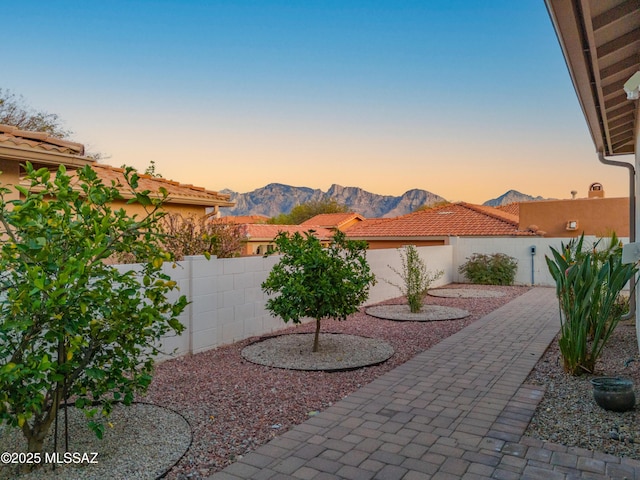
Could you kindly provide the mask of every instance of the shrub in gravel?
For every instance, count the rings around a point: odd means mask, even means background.
[[[500,253],[490,254],[486,254],[474,253],[465,263],[460,266],[458,271],[466,277],[470,282],[475,284],[496,285],[512,285],[514,281],[518,266],[516,259],[505,254]]]
[[[157,199],[137,190],[138,175],[131,168],[124,171],[133,202],[143,205],[147,213],[140,217],[131,217],[122,209],[112,210],[112,201],[123,199],[116,185],[105,186],[89,166],[69,176],[62,165],[54,175],[46,168],[35,170],[28,162],[25,167],[28,186],[15,186],[23,198],[7,201],[10,189],[0,187],[0,220],[2,241],[0,247],[0,420],[23,431],[30,452],[41,452],[43,443],[63,403],[73,397],[77,408],[85,410],[91,428],[100,438],[104,428],[96,413],[108,415],[114,402],[132,403],[135,392],[143,391],[150,385],[156,341],[169,332],[180,333],[184,327],[176,319],[188,303],[184,296],[171,301],[167,297],[177,284],[162,272],[163,262],[169,258],[160,245],[158,222],[162,214],[160,209],[167,192]],[[116,253],[131,254],[144,261],[137,269],[122,272],[104,261]]]
[[[407,245],[400,251],[401,263],[402,267],[400,271],[390,266],[388,267],[402,279],[403,284],[399,285],[387,280],[387,282],[399,289],[402,295],[406,296],[410,309],[410,313],[417,313],[422,310],[423,302],[423,298],[432,283],[445,273],[441,270],[433,273],[428,270],[426,264],[419,254],[414,245]]]
[[[344,320],[364,303],[368,297],[370,286],[376,282],[366,259],[367,242],[347,240],[344,233],[337,231],[328,247],[324,247],[319,239],[310,232],[306,232],[304,237],[296,232],[292,237],[282,231],[275,239],[277,251],[283,255],[262,284],[262,289],[268,294],[277,294],[267,301],[266,308],[275,316],[279,316],[286,322],[300,323],[302,318],[309,317],[316,319],[313,353],[318,351],[321,320],[325,318]]]
[[[635,264],[622,264],[622,247],[614,233],[607,248],[597,249],[599,242],[588,248],[584,248],[584,236],[572,240],[567,244],[562,243],[560,251],[551,247],[552,258],[545,257],[549,270],[555,281],[561,316],[561,330],[558,342],[563,359],[565,371],[573,375],[579,375],[585,372],[592,373],[606,343],[621,317],[622,311],[620,297],[620,292],[633,277],[637,271]]]

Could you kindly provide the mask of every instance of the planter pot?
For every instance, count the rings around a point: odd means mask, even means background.
[[[633,409],[635,405],[635,398],[632,380],[620,377],[599,377],[591,380],[594,390],[594,399],[599,406],[606,410],[620,412],[624,412]]]

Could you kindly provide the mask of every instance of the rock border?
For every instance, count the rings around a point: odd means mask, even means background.
[[[337,333],[321,333],[319,337],[319,352],[312,352],[314,334],[310,333],[280,335],[259,340],[244,347],[241,353],[242,357],[250,362],[270,367],[293,370],[334,372],[352,370],[368,366],[381,364],[390,358],[395,352],[391,345],[380,339]]]
[[[404,304],[398,305],[380,305],[367,308],[366,314],[378,318],[395,321],[404,321],[425,322],[436,321],[455,320],[465,318],[471,315],[469,311],[453,307],[449,307],[437,305],[424,305],[421,311],[416,313],[412,313],[408,305]]]
[[[148,403],[139,402],[126,406],[116,404],[108,420],[105,420],[105,430],[103,439],[98,439],[87,426],[87,419],[83,412],[73,407],[69,407],[69,452],[87,453],[90,461],[92,452],[98,453],[94,463],[57,463],[54,471],[52,462],[45,465],[27,474],[20,475],[19,479],[30,480],[56,479],[61,478],[68,480],[88,480],[110,478],[142,479],[149,480],[163,478],[172,467],[183,457],[190,447],[193,439],[191,426],[181,414],[168,408]],[[4,452],[26,452],[26,443],[19,429],[2,426],[0,430],[0,450]],[[15,479],[15,468],[20,465],[0,465],[0,479]],[[58,451],[63,459],[64,445],[63,411],[59,414]],[[43,452],[53,454],[53,433],[45,442]]]
[[[495,298],[504,296],[503,292],[492,290],[487,290],[468,288],[455,288],[451,289],[443,288],[428,290],[428,294],[435,297],[448,298]]]

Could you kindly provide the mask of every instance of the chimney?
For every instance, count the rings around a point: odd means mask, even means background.
[[[590,185],[588,194],[588,198],[604,198],[604,192],[602,184],[595,182]]]

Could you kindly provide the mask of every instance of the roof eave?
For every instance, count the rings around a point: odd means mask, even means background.
[[[27,161],[33,163],[56,166],[62,164],[67,167],[78,168],[86,165],[90,165],[94,164],[95,160],[84,156],[66,154],[58,152],[37,150],[38,149],[23,148],[16,146],[12,146],[0,145],[0,159],[4,159],[26,163]]]
[[[602,121],[600,113],[599,100],[594,88],[595,80],[588,57],[590,50],[585,38],[583,21],[577,11],[580,2],[575,3],[571,0],[545,0],[546,5],[556,33],[565,61],[568,70],[592,139],[597,151],[602,151],[609,155],[614,154],[606,147],[604,139],[606,138],[602,125]]]

